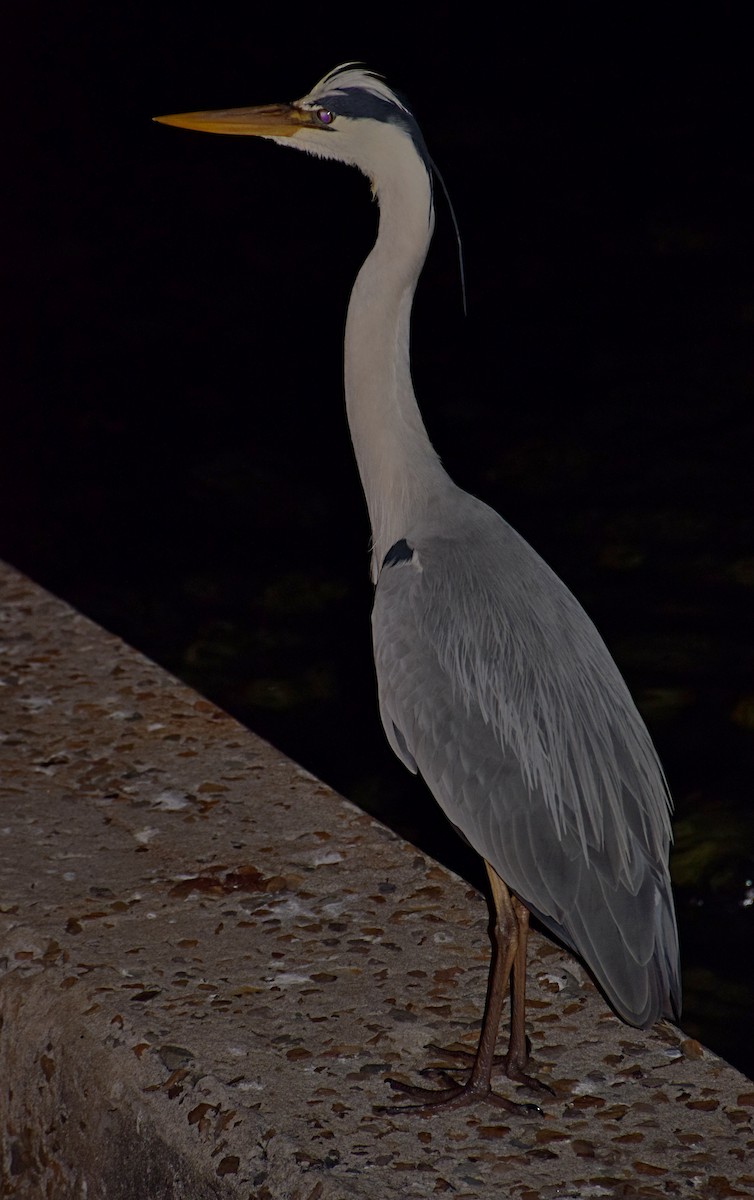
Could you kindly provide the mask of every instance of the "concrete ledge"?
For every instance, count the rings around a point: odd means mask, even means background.
[[[323,1200],[453,1197],[754,1197],[754,1084],[668,1025],[643,1034],[623,1026],[609,1011],[577,963],[536,935],[530,958],[530,1027],[535,1069],[558,1093],[540,1119],[517,1120],[485,1106],[427,1120],[381,1112],[388,1074],[411,1079],[430,1059],[426,1043],[474,1045],[483,1004],[489,948],[485,902],[468,886],[389,832],[147,660],[8,568],[0,569],[0,649],[0,872],[0,1126],[3,1196],[125,1200],[154,1197]]]

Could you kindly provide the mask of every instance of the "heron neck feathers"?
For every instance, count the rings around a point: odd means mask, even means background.
[[[373,578],[386,553],[431,502],[437,491],[450,482],[428,437],[414,394],[410,368],[410,322],[414,293],[432,235],[434,221],[430,178],[408,138],[404,138],[384,171],[375,174],[374,189],[381,209],[378,237],[354,284],[348,311],[345,341],[345,394],[350,431],[372,526]]]

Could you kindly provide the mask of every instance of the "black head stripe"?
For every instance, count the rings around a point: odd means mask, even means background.
[[[411,113],[386,99],[366,89],[351,86],[319,97],[317,104],[335,114],[354,119],[367,118],[396,125],[405,131],[410,137],[417,151],[424,162],[431,177],[432,165],[424,139],[416,121]]]

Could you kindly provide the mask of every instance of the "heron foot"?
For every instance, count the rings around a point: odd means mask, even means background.
[[[536,1093],[555,1097],[556,1093],[550,1086],[534,1076],[528,1074],[514,1064],[505,1063],[505,1073],[508,1078],[522,1086],[527,1088]]]
[[[516,1062],[508,1052],[504,1055],[496,1055],[493,1059],[493,1066],[502,1068],[505,1075],[512,1081],[537,1093],[552,1096],[557,1095],[551,1087],[534,1076],[530,1075],[524,1071],[522,1065]],[[442,1047],[435,1044],[429,1044],[427,1049],[436,1054],[449,1058],[460,1059],[467,1062],[471,1068],[476,1059],[476,1053],[468,1050]]]
[[[440,1110],[450,1111],[481,1102],[485,1102],[519,1116],[543,1116],[543,1111],[538,1105],[513,1101],[493,1091],[489,1081],[471,1081],[460,1085],[446,1072],[439,1072],[441,1079],[446,1082],[447,1087],[435,1089],[418,1087],[392,1079],[387,1080],[390,1087],[416,1103],[381,1107],[380,1111],[396,1114],[409,1113],[421,1116],[428,1116]]]

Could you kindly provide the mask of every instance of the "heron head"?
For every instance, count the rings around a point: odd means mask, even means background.
[[[303,98],[292,103],[179,114],[154,118],[160,123],[209,132],[263,137],[321,156],[354,165],[375,181],[400,146],[404,148],[407,139],[430,174],[430,159],[421,133],[412,113],[379,76],[350,62],[331,71]]]

